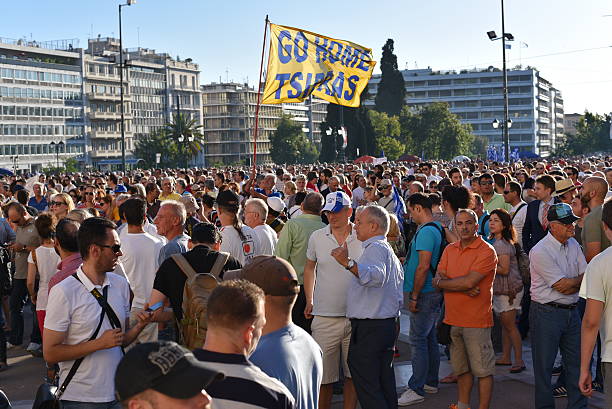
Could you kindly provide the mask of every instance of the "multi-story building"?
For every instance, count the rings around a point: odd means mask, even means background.
[[[0,38],[0,167],[36,171],[73,157],[82,160],[86,147],[86,136],[83,109],[84,105],[82,72],[83,52],[76,48],[79,40],[65,40],[49,42],[41,42]]]
[[[471,124],[474,135],[485,137],[490,144],[499,147],[503,144],[502,130],[493,128],[492,123],[495,118],[502,123],[504,118],[503,81],[501,70],[491,67],[481,70],[443,71],[433,71],[429,69],[402,70],[406,89],[406,104],[414,108],[436,102],[448,102],[451,111],[457,115],[462,123]],[[511,149],[517,148],[521,151],[534,153],[543,156],[548,156],[563,139],[564,130],[563,119],[563,101],[560,90],[556,89],[534,69],[508,70],[509,114],[512,124],[509,132]],[[381,75],[374,75],[370,83],[371,100],[366,101],[366,105],[373,105]]]
[[[577,127],[580,120],[585,115],[578,113],[574,113],[570,114],[565,114],[564,117],[564,126],[566,135],[573,135],[575,136],[577,132]]]
[[[243,163],[250,164],[253,153],[253,133],[255,125],[255,114],[257,102],[257,91],[246,84],[231,83],[213,83],[202,86],[203,135],[206,141],[205,158],[206,164],[228,164]],[[325,119],[328,102],[315,98],[301,103],[286,103],[277,105],[265,104],[260,105],[257,144],[257,163],[271,163],[270,153],[270,138],[276,130],[277,124],[283,114],[291,116],[294,120],[302,125],[302,129],[307,136],[316,143],[320,142],[320,123]]]

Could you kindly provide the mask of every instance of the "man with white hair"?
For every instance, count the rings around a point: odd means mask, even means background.
[[[161,184],[162,190],[161,194],[159,196],[159,200],[162,201],[170,200],[179,201],[181,196],[175,192],[175,179],[172,177],[164,177]]]
[[[332,256],[353,275],[347,293],[347,316],[350,320],[352,333],[348,356],[348,364],[361,408],[366,409],[397,408],[397,396],[393,363],[393,353],[396,334],[396,323],[403,300],[403,270],[401,264],[386,239],[390,223],[389,213],[381,206],[373,205],[357,209],[355,228],[357,239],[363,242],[363,252],[358,261],[350,259],[346,244],[331,251]]]
[[[169,257],[173,254],[188,252],[188,244],[189,238],[183,231],[186,218],[186,213],[185,206],[179,202],[171,200],[165,200],[161,205],[155,219],[155,224],[157,228],[157,233],[166,238],[169,242],[159,251],[158,262],[159,266]]]
[[[245,224],[255,231],[259,239],[261,246],[261,254],[266,255],[273,255],[278,240],[277,235],[273,228],[269,226],[266,222],[268,215],[268,206],[262,199],[256,198],[250,198],[245,203],[244,218]]]

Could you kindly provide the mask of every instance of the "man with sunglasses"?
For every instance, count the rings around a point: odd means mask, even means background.
[[[60,363],[60,385],[64,384],[75,360],[83,358],[74,377],[67,385],[61,399],[62,408],[67,409],[87,408],[118,409],[120,404],[115,400],[114,372],[122,356],[121,347],[129,346],[151,319],[150,313],[141,312],[134,327],[129,327],[130,288],[126,278],[108,272],[114,270],[122,253],[119,236],[115,230],[115,224],[106,219],[94,217],[84,221],[79,228],[78,237],[79,250],[83,259],[83,264],[73,276],[67,278],[52,288],[49,297],[44,334],[45,343],[43,347],[45,359],[49,364]]]
[[[99,205],[95,202],[96,196],[96,188],[92,185],[88,185],[85,187],[85,191],[83,195],[83,200],[76,207],[80,209],[99,208]]]
[[[490,213],[495,209],[502,208],[509,211],[511,205],[505,203],[504,199],[502,195],[495,192],[494,187],[494,179],[492,175],[488,173],[483,173],[485,174],[480,175],[478,180],[479,182],[479,193],[483,201],[484,210]]]

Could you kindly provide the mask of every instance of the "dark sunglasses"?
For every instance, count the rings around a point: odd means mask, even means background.
[[[119,253],[121,250],[121,244],[109,245],[100,244],[96,243],[98,246],[111,249],[112,252],[115,253]]]
[[[511,192],[508,190],[504,190],[503,192],[504,194],[508,194]]]
[[[52,201],[51,204],[53,206],[57,206],[66,205],[66,203],[62,202]]]
[[[85,192],[85,195],[95,195],[94,192]]]

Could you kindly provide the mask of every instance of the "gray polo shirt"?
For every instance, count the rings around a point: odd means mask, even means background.
[[[30,218],[23,226],[17,226],[16,231],[16,243],[30,247],[36,247],[40,246],[42,241],[34,224],[34,219]],[[15,279],[27,279],[28,264],[27,259],[30,251],[26,250],[15,252]]]

